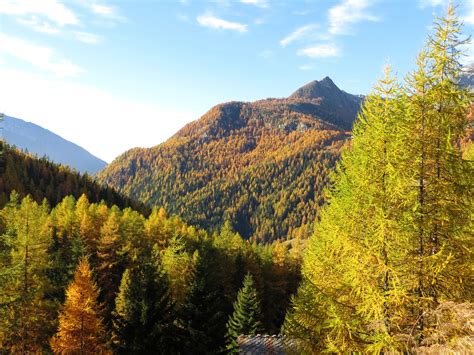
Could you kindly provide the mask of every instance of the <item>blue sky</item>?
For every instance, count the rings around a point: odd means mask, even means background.
[[[82,146],[101,158],[110,161],[125,150],[135,146],[153,146],[165,140],[186,123],[199,117],[215,104],[232,100],[251,101],[268,97],[285,97],[309,81],[330,76],[340,88],[355,94],[366,94],[386,63],[391,63],[400,77],[413,68],[414,58],[426,40],[434,14],[444,14],[447,0],[318,0],[310,1],[236,0],[195,1],[143,0],[114,1],[106,0],[1,0],[0,8],[0,111],[41,125]],[[474,22],[473,0],[459,1],[458,12],[466,24],[465,34],[472,34]],[[472,46],[469,55],[465,62],[473,61]]]

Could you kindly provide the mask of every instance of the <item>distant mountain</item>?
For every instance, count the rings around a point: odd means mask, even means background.
[[[136,148],[125,152],[98,174],[98,179],[122,192],[145,203],[164,207],[168,212],[178,214],[189,223],[210,230],[218,228],[227,219],[243,237],[264,241],[304,236],[309,233],[319,207],[323,202],[322,192],[328,181],[328,176],[339,157],[340,151],[350,137],[350,130],[362,101],[361,97],[343,92],[328,78],[307,84],[287,98],[262,100],[254,102],[230,102],[215,106],[199,119],[185,126],[165,143],[148,149]]]
[[[462,86],[467,87],[472,91],[474,92],[474,63],[472,63],[472,64],[464,66],[461,71],[460,77],[459,78],[459,82]]]
[[[107,163],[93,155],[81,147],[61,137],[54,133],[35,124],[16,118],[5,116],[3,127],[3,136],[7,143],[15,146],[22,150],[26,150],[31,153],[35,153],[39,157],[47,156],[51,161],[69,166],[83,173],[94,174],[105,167]]]

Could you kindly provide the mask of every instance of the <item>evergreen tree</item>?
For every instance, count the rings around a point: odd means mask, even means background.
[[[225,332],[227,304],[224,296],[224,290],[218,279],[215,279],[215,253],[210,249],[204,249],[198,258],[193,282],[183,312],[183,321],[186,334],[186,353],[195,354],[214,354],[223,352],[225,344]]]
[[[123,275],[118,296],[117,295],[113,323],[113,341],[118,353],[157,353],[174,354],[178,353],[181,345],[179,330],[176,325],[174,306],[169,293],[168,282],[160,266],[153,265],[149,262],[144,261],[126,270]]]
[[[234,304],[234,311],[227,324],[227,342],[228,340],[227,350],[232,353],[238,353],[238,347],[237,338],[241,335],[246,335],[250,336],[255,335],[263,329],[260,320],[260,303],[257,296],[257,292],[251,275],[247,274],[244,279],[242,288],[240,289]]]
[[[57,334],[51,339],[51,346],[54,353],[66,354],[102,354],[107,352],[104,343],[104,338],[105,330],[99,315],[100,311],[97,302],[98,290],[92,278],[92,273],[87,259],[83,258],[80,262],[75,273],[73,282],[68,287],[66,293],[66,300],[63,308],[59,316],[59,325]]]

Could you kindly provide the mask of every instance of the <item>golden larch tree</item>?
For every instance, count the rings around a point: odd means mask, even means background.
[[[107,353],[104,340],[105,331],[99,313],[99,307],[97,301],[98,293],[98,289],[92,278],[92,272],[86,258],[83,258],[79,264],[75,274],[73,282],[70,284],[66,292],[66,298],[63,309],[59,316],[59,325],[57,334],[51,339],[51,346],[54,353],[67,354],[102,354]]]

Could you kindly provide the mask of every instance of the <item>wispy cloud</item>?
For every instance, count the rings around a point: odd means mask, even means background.
[[[268,1],[266,0],[240,0],[241,3],[246,4],[253,5],[258,7],[265,8],[269,7]]]
[[[52,34],[55,34],[60,32],[60,30],[57,26],[53,26],[50,22],[39,19],[37,15],[32,15],[28,18],[18,18],[17,21],[19,23],[30,28],[31,29],[37,32]]]
[[[336,37],[352,33],[353,25],[362,21],[378,21],[377,17],[369,13],[368,10],[375,0],[341,0],[339,4],[329,8],[327,15],[327,29],[319,30],[322,28],[315,24],[311,24],[300,27],[286,36],[279,43],[283,48],[294,42],[303,42],[307,46],[297,51],[297,55],[304,56],[315,59],[317,58],[338,57],[342,55],[342,51],[337,44]],[[299,70],[309,70],[311,65],[300,65]],[[297,13],[293,14],[306,14],[307,12]]]
[[[59,77],[74,77],[84,71],[81,68],[69,61],[58,57],[51,48],[40,46],[24,40],[4,34],[0,34],[0,51],[15,57],[18,59],[28,63],[35,67],[52,73]]]
[[[326,43],[324,44],[319,44],[307,47],[302,49],[297,52],[297,55],[302,56],[306,56],[310,58],[318,58],[337,57],[341,55],[340,49],[334,44],[330,43]]]
[[[214,16],[211,14],[204,14],[197,17],[197,22],[202,26],[211,28],[216,29],[230,30],[239,32],[243,33],[247,31],[247,25],[235,22],[228,21]]]
[[[329,33],[336,35],[348,34],[353,24],[363,21],[378,21],[378,18],[368,13],[367,10],[371,5],[371,1],[365,0],[344,0],[339,4],[329,9],[328,17],[329,23]]]
[[[468,8],[467,13],[461,16],[461,20],[466,24],[474,26],[474,3],[471,2],[470,8]]]
[[[318,26],[314,24],[310,24],[305,26],[300,27],[291,33],[281,40],[280,41],[280,45],[284,47],[290,44],[290,43],[304,39],[306,39],[312,35],[314,31]]]
[[[314,69],[314,66],[312,65],[301,65],[297,68],[304,71],[306,71]]]
[[[419,6],[422,8],[428,7],[445,6],[449,3],[449,0],[419,0]]]
[[[91,7],[92,12],[99,15],[109,17],[109,16],[113,16],[115,15],[115,11],[113,7],[105,5],[99,4],[92,4]]]
[[[97,44],[101,42],[102,41],[102,37],[98,35],[91,33],[79,31],[75,31],[74,34],[75,38],[79,41],[88,44]]]
[[[33,15],[37,15],[46,17],[51,21],[60,26],[71,25],[79,25],[79,20],[75,13],[72,10],[56,0],[44,0],[40,1],[36,0],[2,0],[0,3],[0,13],[8,15],[20,16]]]
[[[103,18],[109,20],[113,21],[122,22],[126,21],[126,18],[120,14],[119,13],[118,9],[114,6],[93,2],[88,4],[88,6],[91,12],[95,15]]]

